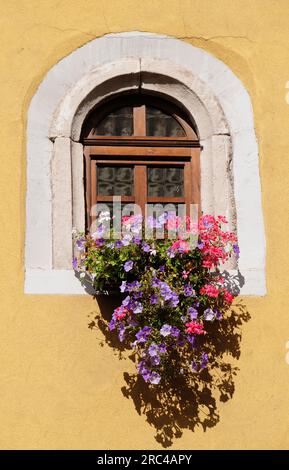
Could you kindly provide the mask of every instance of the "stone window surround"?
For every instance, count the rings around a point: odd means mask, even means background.
[[[27,188],[26,211],[25,278],[25,292],[33,294],[85,294],[71,267],[72,250],[71,233],[72,227],[84,229],[83,147],[79,141],[82,123],[90,110],[105,99],[121,93],[141,92],[160,95],[179,104],[196,121],[203,150],[201,154],[201,190],[202,210],[206,213],[227,215],[231,227],[237,231],[241,254],[237,269],[230,271],[238,275],[239,270],[245,281],[241,291],[242,295],[266,295],[265,272],[265,240],[262,212],[257,143],[254,128],[252,107],[249,95],[242,83],[225,64],[203,50],[176,39],[154,34],[133,32],[107,35],[94,40],[73,52],[58,63],[48,72],[31,101],[28,115],[27,138]]]

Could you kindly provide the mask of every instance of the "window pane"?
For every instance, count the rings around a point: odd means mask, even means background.
[[[148,187],[148,197],[184,197],[184,168],[174,167],[149,167],[147,175]]]
[[[98,195],[109,196],[132,196],[134,193],[134,174],[133,167],[126,167],[101,166],[97,166],[97,189]]]
[[[97,124],[93,130],[93,134],[107,136],[129,136],[133,135],[133,111],[132,107],[128,106],[116,110],[110,113],[102,120]]]
[[[183,129],[179,123],[170,115],[166,114],[162,111],[158,109],[152,107],[146,106],[146,132],[147,136],[153,136],[176,137],[185,137],[185,133]]]

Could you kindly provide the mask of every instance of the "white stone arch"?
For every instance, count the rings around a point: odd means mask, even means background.
[[[265,245],[258,160],[258,151],[253,122],[253,112],[249,96],[243,84],[224,63],[202,50],[176,39],[152,34],[135,32],[109,35],[94,40],[70,54],[53,67],[44,78],[32,100],[29,108],[27,132],[27,201],[26,206],[25,293],[84,293],[71,268],[72,245],[71,240],[72,225],[83,229],[84,220],[83,161],[82,146],[79,140],[82,124],[88,112],[105,98],[124,92],[157,93],[177,102],[196,120],[202,146],[201,165],[201,190],[202,208],[204,212],[216,214],[227,214],[232,228],[236,228],[241,252],[238,267],[245,281],[242,294],[264,295],[266,291],[265,280]]]

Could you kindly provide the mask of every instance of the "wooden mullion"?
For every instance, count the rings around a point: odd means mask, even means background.
[[[147,166],[145,165],[136,165],[135,168],[134,174],[135,176],[134,181],[134,185],[135,203],[139,205],[141,208],[142,214],[144,217],[145,213],[145,205],[147,201]]]
[[[120,159],[116,160],[107,159],[109,160],[104,160],[96,159],[97,163],[100,164],[109,166],[110,165],[121,165],[125,166],[140,165],[164,166],[177,167],[183,167],[185,162],[186,161],[177,161],[173,160],[171,161],[167,159],[163,160],[148,159],[144,160],[133,160],[135,159],[128,160],[124,160]]]
[[[150,157],[154,156],[167,157],[177,157],[179,158],[184,157],[191,157],[191,148],[175,147],[140,147],[110,146],[90,146],[90,154],[96,156],[100,155],[105,156],[143,156]]]
[[[95,161],[93,160],[91,160],[91,166],[90,164],[91,170],[91,208],[97,204],[97,165]],[[91,224],[95,221],[96,217],[96,214],[91,214],[90,217]]]
[[[97,202],[113,202],[113,200],[114,196],[98,195],[97,198]],[[135,200],[134,196],[121,196],[121,201],[124,202],[134,202]]]
[[[198,214],[200,217],[202,213],[201,208],[201,199],[200,176],[200,149],[192,149],[191,151],[192,155],[191,164],[191,195],[192,203],[194,204],[198,204]]]
[[[174,147],[172,146],[181,147],[200,147],[200,144],[198,140],[181,137],[177,137],[145,136],[94,136],[93,138],[85,139],[83,141],[84,145],[95,146],[105,145],[106,146],[148,146],[150,147],[157,146]]]
[[[144,105],[134,107],[133,110],[133,118],[134,132],[134,136],[145,136],[146,134],[146,126],[145,109],[145,105],[143,104]]]
[[[91,202],[91,181],[90,160],[91,162],[90,155],[90,148],[88,147],[84,147],[85,168],[85,195],[86,215],[86,226],[89,226],[91,222],[90,223]]]
[[[179,204],[184,203],[186,202],[185,198],[171,197],[160,197],[154,196],[152,197],[148,197],[147,200],[148,203],[172,203]]]

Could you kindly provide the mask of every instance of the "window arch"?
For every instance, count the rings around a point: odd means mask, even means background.
[[[81,139],[84,145],[85,165],[86,209],[86,227],[92,224],[98,210],[105,204],[112,210],[113,196],[120,196],[122,203],[137,204],[144,216],[157,205],[177,210],[178,205],[184,205],[186,212],[190,215],[190,204],[200,205],[200,144],[195,126],[184,112],[171,103],[157,97],[136,95],[119,97],[93,110],[84,122]]]

